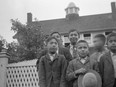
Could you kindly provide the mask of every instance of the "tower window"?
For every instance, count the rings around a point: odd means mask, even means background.
[[[70,13],[73,13],[73,8],[70,8]]]

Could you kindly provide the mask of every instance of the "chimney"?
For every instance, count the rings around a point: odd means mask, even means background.
[[[32,13],[27,13],[27,24],[33,23],[32,22]]]
[[[116,2],[111,2],[112,15],[113,20],[116,20]]]

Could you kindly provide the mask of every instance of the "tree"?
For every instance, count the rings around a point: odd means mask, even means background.
[[[0,53],[4,47],[5,48],[6,48],[7,42],[0,34]]]
[[[7,49],[8,47],[7,51],[10,55],[9,63],[15,62],[19,61],[19,55],[18,57],[19,52],[16,50],[19,49],[18,46],[19,48],[18,44],[19,43],[17,43],[13,41],[13,42],[7,44]],[[23,52],[23,51],[22,50],[22,52]]]
[[[13,44],[11,43],[10,49],[12,48],[14,51],[16,48],[16,53],[14,52],[16,54],[13,54],[12,53],[12,57],[20,57],[20,59],[24,60],[25,59],[32,59],[37,58],[38,50],[39,50],[43,49],[44,45],[45,36],[43,34],[40,26],[34,25],[29,25],[23,24],[17,20],[13,20],[13,19],[11,20],[12,24],[11,30],[12,30],[16,33],[13,37],[15,40],[16,38],[19,44],[18,46],[16,45],[15,44],[13,48],[12,46]],[[16,56],[14,56],[13,55],[14,55]]]

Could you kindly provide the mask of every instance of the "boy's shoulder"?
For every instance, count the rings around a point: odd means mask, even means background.
[[[101,61],[102,59],[103,61],[107,59],[106,58],[110,56],[110,51],[106,51],[101,57]]]
[[[42,60],[46,59],[46,55],[42,56],[40,60]]]
[[[57,57],[60,59],[66,59],[64,55],[60,54],[57,54]]]
[[[76,59],[72,59],[69,63],[70,64],[72,64],[79,60],[80,59],[74,58]]]

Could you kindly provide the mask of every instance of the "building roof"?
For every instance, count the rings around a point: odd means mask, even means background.
[[[42,29],[45,34],[48,34],[54,31],[57,31],[61,33],[69,33],[67,32],[71,29],[76,29],[80,32],[95,31],[102,30],[113,29],[115,28],[116,30],[116,22],[114,22],[114,20],[112,18],[112,13],[108,13],[104,14],[93,15],[85,16],[81,16],[77,18],[79,19],[73,20],[68,20],[65,18],[58,19],[48,20],[36,22],[34,22],[32,23],[38,25],[36,26],[41,26]]]

